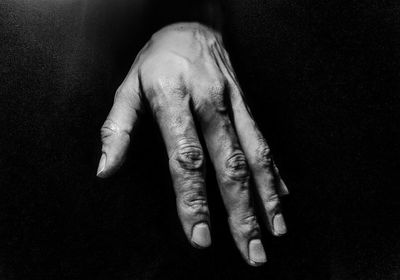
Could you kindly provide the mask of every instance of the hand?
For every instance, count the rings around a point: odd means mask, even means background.
[[[211,245],[209,214],[204,177],[204,149],[199,140],[198,133],[202,133],[214,168],[222,197],[229,216],[229,223],[232,235],[244,259],[251,265],[259,265],[266,262],[266,255],[260,239],[260,230],[254,209],[252,196],[258,197],[263,206],[270,231],[277,236],[286,233],[286,227],[280,207],[279,196],[289,193],[272,159],[270,150],[249,111],[231,65],[228,55],[223,46],[221,36],[215,31],[197,23],[179,23],[164,28],[155,34],[138,55],[130,71],[116,93],[113,106],[101,130],[102,142],[102,156],[99,163],[98,176],[103,178],[112,175],[121,165],[126,155],[131,133],[143,107],[143,100],[146,99],[160,127],[169,157],[169,166],[177,198],[177,209],[185,233],[193,246],[201,248]],[[250,175],[255,187],[250,185]],[[200,126],[195,127],[195,119]]]

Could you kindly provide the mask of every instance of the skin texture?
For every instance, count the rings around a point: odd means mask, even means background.
[[[270,149],[258,128],[246,104],[219,33],[205,26],[195,23],[179,23],[165,27],[156,33],[138,55],[131,69],[116,93],[113,106],[101,130],[102,144],[102,154],[98,169],[98,176],[104,178],[113,174],[123,163],[135,125],[146,100],[159,125],[169,157],[169,166],[177,200],[177,209],[185,234],[192,245],[198,248],[208,247],[211,243],[209,224],[209,213],[204,175],[205,165],[205,149],[209,153],[223,200],[227,210],[229,223],[232,235],[243,258],[251,265],[259,265],[266,262],[267,258],[260,238],[260,228],[255,214],[254,200],[261,203],[267,225],[273,235],[278,236],[286,233],[286,225],[281,211],[279,197],[289,193],[272,158]],[[205,141],[205,148],[198,140],[201,133]]]

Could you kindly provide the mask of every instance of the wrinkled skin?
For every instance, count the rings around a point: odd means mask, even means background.
[[[260,239],[260,228],[256,217],[253,201],[258,201],[262,203],[268,227],[276,237],[286,233],[286,226],[280,207],[279,196],[289,193],[271,157],[271,152],[249,111],[219,33],[202,25],[195,23],[180,23],[165,27],[153,35],[151,39],[138,55],[131,69],[116,93],[113,106],[101,130],[103,146],[97,175],[103,178],[111,175],[122,165],[139,112],[143,110],[143,101],[147,100],[161,130],[169,157],[169,165],[177,200],[177,210],[186,235],[194,247],[202,248],[211,245],[209,225],[209,212],[206,193],[204,174],[205,162],[203,152],[207,149],[217,176],[217,180],[228,215],[231,232],[239,250],[248,263],[255,266],[266,262],[266,254]],[[206,147],[202,147],[198,134],[204,137]],[[252,200],[252,196],[260,198]]]

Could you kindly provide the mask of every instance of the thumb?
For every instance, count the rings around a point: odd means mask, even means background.
[[[110,176],[120,168],[123,163],[126,156],[130,141],[130,135],[138,119],[138,113],[142,108],[139,91],[138,78],[136,78],[136,81],[125,81],[117,91],[114,100],[113,106],[108,116],[101,129],[102,153],[97,171],[97,176],[101,178],[105,178]]]

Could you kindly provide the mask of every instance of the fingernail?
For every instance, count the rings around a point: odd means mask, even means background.
[[[275,235],[282,235],[286,233],[287,231],[287,230],[285,222],[283,215],[279,213],[280,214],[275,215],[273,219],[273,226]]]
[[[209,227],[206,223],[199,223],[194,226],[192,233],[192,242],[199,246],[200,247],[207,247],[211,245],[211,237]]]
[[[97,172],[97,176],[100,177],[101,177],[101,173],[102,173],[105,167],[106,161],[106,155],[107,154],[103,153],[100,159],[98,168]]]
[[[251,264],[254,265],[260,265],[266,262],[267,260],[267,258],[262,244],[260,239],[253,239],[255,240],[251,240],[249,244],[249,259]]]

